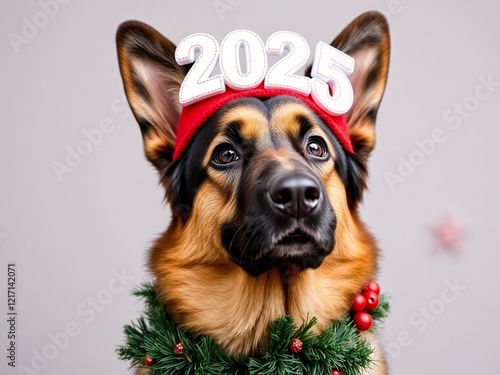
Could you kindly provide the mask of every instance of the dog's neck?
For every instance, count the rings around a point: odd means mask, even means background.
[[[342,318],[349,310],[353,296],[376,272],[376,253],[374,241],[365,231],[363,226],[354,225],[351,231],[337,232],[337,245],[332,255],[326,258],[317,270],[308,269],[300,272],[294,268],[273,269],[257,277],[248,275],[244,270],[229,260],[223,263],[213,261],[208,254],[225,250],[204,239],[199,239],[200,233],[187,233],[178,221],[174,221],[169,229],[156,243],[151,252],[150,266],[155,276],[159,293],[167,308],[182,328],[196,334],[212,336],[229,354],[255,355],[265,342],[269,324],[284,313],[293,316],[298,323],[313,316],[317,318],[316,331],[321,331],[331,322]],[[208,249],[192,248],[192,243],[202,244]]]

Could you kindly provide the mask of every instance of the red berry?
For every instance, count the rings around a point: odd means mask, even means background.
[[[380,293],[380,287],[378,283],[376,281],[372,280],[368,282],[363,289],[363,293],[368,291],[372,291],[376,293],[378,296]]]
[[[144,365],[148,366],[152,365],[154,361],[153,358],[149,357],[145,357],[144,361]]]
[[[177,355],[179,356],[185,353],[185,349],[181,342],[175,345],[173,350],[175,355]]]
[[[367,301],[363,294],[357,293],[354,298],[352,305],[352,311],[356,312],[360,312],[364,310],[367,304]]]
[[[370,314],[366,312],[359,312],[355,314],[353,319],[356,326],[360,331],[365,331],[371,328],[373,323],[373,320]]]
[[[333,371],[332,369],[332,375],[341,375],[341,372],[338,370],[334,369]]]
[[[296,338],[292,338],[294,339],[291,339],[289,344],[289,348],[292,353],[300,353],[302,350],[303,346],[302,341]]]
[[[373,291],[368,291],[363,294],[363,295],[366,300],[366,309],[369,310],[373,310],[377,308],[379,304],[379,298],[377,294]]]

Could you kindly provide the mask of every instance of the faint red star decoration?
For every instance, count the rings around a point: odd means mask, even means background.
[[[445,215],[440,225],[430,228],[436,237],[436,241],[433,250],[434,252],[438,252],[441,249],[446,250],[450,250],[456,253],[456,254],[460,254],[462,251],[461,241],[465,233],[465,229],[457,226],[453,221],[450,215]]]

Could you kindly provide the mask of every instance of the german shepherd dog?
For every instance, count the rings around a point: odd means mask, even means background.
[[[299,324],[310,316],[317,317],[316,331],[321,331],[333,321],[341,319],[349,310],[354,296],[377,272],[378,249],[374,238],[359,218],[358,207],[366,187],[368,158],[375,145],[375,121],[387,81],[390,47],[388,26],[384,17],[374,11],[360,16],[344,29],[331,45],[355,59],[355,72],[349,76],[354,90],[354,103],[346,117],[354,152],[347,152],[324,122],[303,102],[285,95],[266,99],[242,98],[223,106],[200,127],[181,156],[173,160],[177,124],[181,108],[178,97],[179,88],[190,67],[176,64],[174,53],[176,46],[148,25],[135,21],[123,23],[117,33],[119,63],[127,98],[142,133],[146,158],[157,168],[173,217],[168,228],[154,243],[149,256],[149,267],[155,279],[158,294],[178,324],[187,331],[213,337],[228,354],[256,355],[265,343],[269,324],[282,314],[292,315]],[[375,334],[365,334],[374,349],[372,375],[387,374],[386,364]]]

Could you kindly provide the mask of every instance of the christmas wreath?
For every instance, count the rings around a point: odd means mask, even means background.
[[[149,375],[191,374],[218,375],[270,375],[307,374],[360,375],[372,365],[371,355],[373,350],[369,342],[361,337],[359,322],[355,320],[357,314],[368,314],[366,311],[349,313],[340,321],[334,322],[319,334],[311,333],[311,328],[317,323],[314,317],[297,326],[292,316],[281,316],[270,325],[270,335],[268,343],[261,351],[259,356],[251,357],[227,355],[214,340],[207,336],[201,338],[180,329],[157,296],[154,283],[146,283],[132,293],[145,299],[145,313],[136,322],[124,327],[125,344],[117,349],[120,359],[130,361],[132,367],[147,367]],[[374,323],[381,322],[388,313],[389,305],[384,295],[379,295],[378,306],[368,312]],[[353,304],[360,310],[359,301]]]

